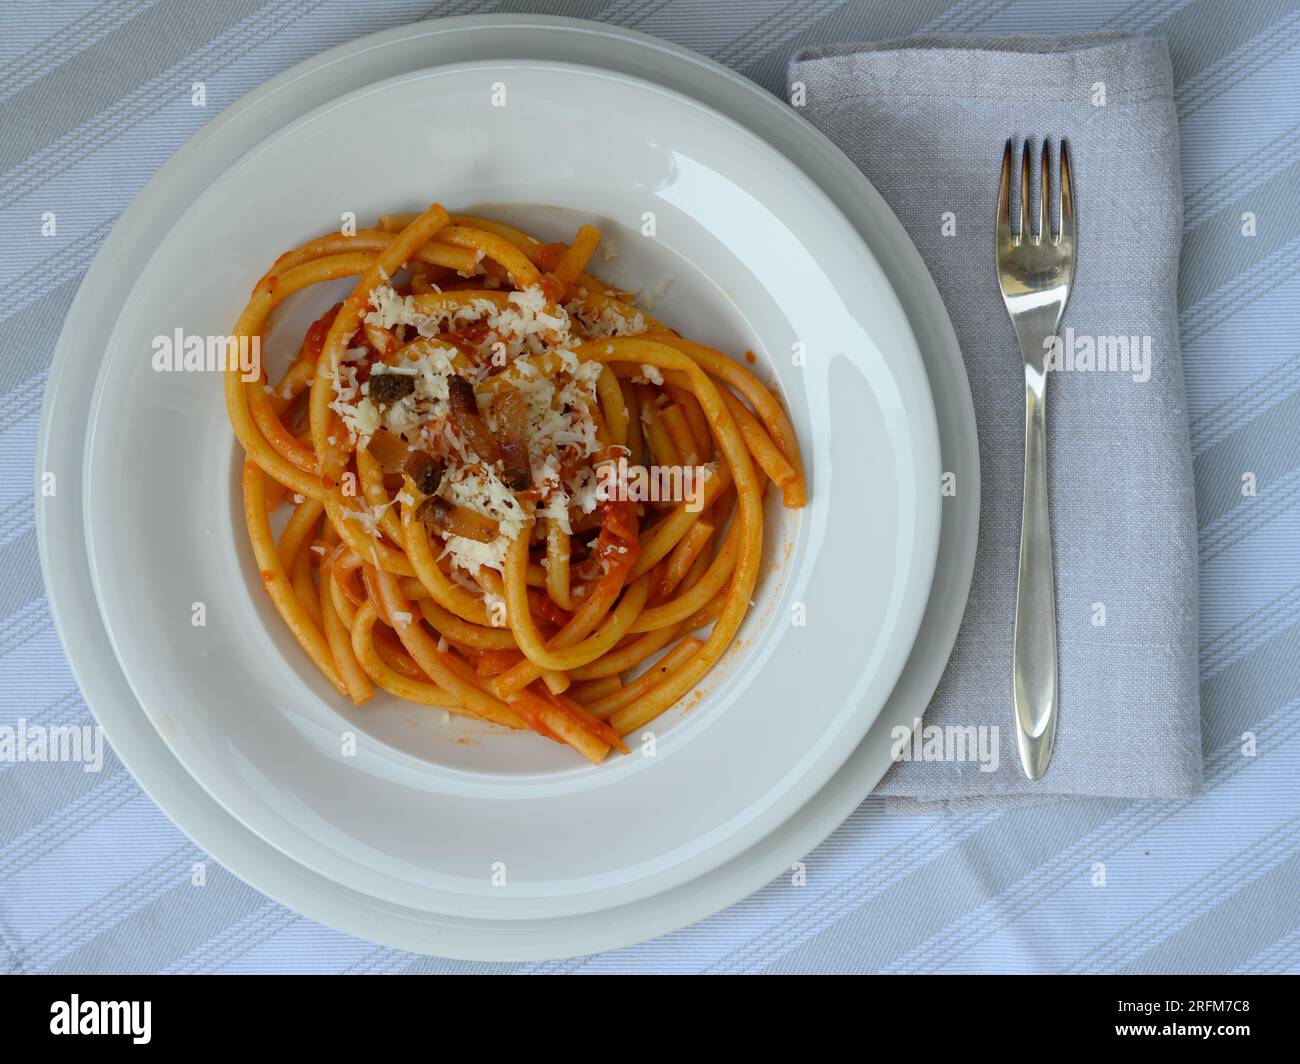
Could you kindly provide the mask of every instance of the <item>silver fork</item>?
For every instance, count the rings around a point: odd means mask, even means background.
[[[1013,652],[1013,692],[1018,753],[1023,771],[1030,780],[1041,779],[1050,764],[1056,728],[1057,678],[1056,629],[1046,461],[1046,357],[1049,341],[1055,337],[1070,290],[1074,260],[1075,228],[1068,150],[1062,141],[1060,148],[1060,211],[1057,237],[1053,237],[1049,224],[1050,156],[1046,140],[1043,145],[1037,235],[1030,228],[1030,148],[1026,140],[1022,154],[1019,233],[1012,233],[1010,217],[1010,184],[1012,145],[1008,140],[1002,162],[996,229],[996,256],[1000,288],[1021,349],[1025,375],[1025,454],[1021,532]]]

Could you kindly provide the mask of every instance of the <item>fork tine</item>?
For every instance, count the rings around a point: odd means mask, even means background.
[[[1040,197],[1038,215],[1038,226],[1039,240],[1050,243],[1052,238],[1049,214],[1049,204],[1051,200],[1051,161],[1048,142],[1044,137],[1041,158],[1041,176]]]
[[[1012,144],[1009,139],[1005,146],[1001,169],[997,213],[996,239],[1000,243],[1010,243],[1012,239],[1010,228],[1010,171],[1012,151]]]
[[[1020,179],[1021,192],[1019,216],[1020,222],[1020,241],[1032,243],[1032,232],[1029,221],[1030,201],[1030,150],[1028,138],[1023,145]]]
[[[1056,244],[1066,243],[1073,247],[1075,235],[1075,224],[1068,147],[1063,139],[1060,144],[1060,216],[1059,235]]]

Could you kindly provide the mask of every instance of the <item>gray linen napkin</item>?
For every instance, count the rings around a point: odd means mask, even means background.
[[[1052,795],[1169,798],[1197,792],[1202,762],[1197,668],[1197,552],[1192,473],[1176,311],[1181,212],[1178,138],[1169,54],[1162,38],[1095,36],[1070,38],[930,38],[804,51],[789,66],[792,99],[808,119],[835,141],[863,171],[903,222],[937,282],[964,354],[977,414],[982,485],[979,551],[969,603],[954,653],[922,726],[935,726],[883,780],[880,794],[970,809]],[[1042,136],[1069,142],[1077,218],[1077,267],[1062,325],[1066,369],[1049,374],[1048,422],[1050,495],[1058,614],[1059,714],[1054,761],[1042,782],[1028,782],[1018,764],[1011,704],[1011,658],[1023,463],[1023,375],[1020,354],[995,281],[993,231],[998,170],[1007,138],[1030,137],[1037,160]],[[1104,350],[1126,369],[1087,369],[1087,344]],[[1104,337],[1128,337],[1129,359]]]

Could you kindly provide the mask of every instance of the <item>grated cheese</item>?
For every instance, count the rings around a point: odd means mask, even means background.
[[[507,547],[525,528],[530,516],[552,520],[559,529],[571,534],[570,512],[593,513],[599,502],[599,478],[582,462],[598,453],[596,381],[604,370],[602,362],[581,362],[572,348],[589,338],[635,335],[647,328],[641,313],[625,315],[610,305],[599,311],[580,301],[563,306],[550,302],[540,286],[510,292],[501,306],[486,297],[426,314],[417,309],[415,300],[384,283],[371,291],[363,325],[370,330],[389,330],[401,338],[411,329],[416,335],[397,364],[374,363],[370,375],[399,374],[413,379],[412,393],[381,405],[369,398],[369,383],[359,380],[360,364],[372,348],[359,343],[347,349],[335,375],[332,406],[349,432],[349,442],[363,448],[379,426],[399,436],[411,450],[425,449],[445,465],[437,495],[496,522],[499,534],[489,543],[456,536],[446,536],[443,555],[452,561],[451,575],[476,574],[485,566],[503,572]],[[448,379],[459,372],[476,385],[503,366],[525,405],[534,502],[522,504],[502,480],[498,469],[480,460],[457,431],[450,410]],[[378,539],[380,518],[387,507],[351,509],[346,513]],[[436,338],[443,333],[461,334],[470,325],[479,325],[460,345],[469,363],[455,347]],[[479,408],[491,431],[496,431],[494,405],[489,402]],[[549,373],[542,373],[529,359],[550,353]],[[641,366],[646,379],[661,385],[663,379],[655,367]],[[401,491],[394,501],[411,507],[417,501]],[[378,336],[370,346],[386,342]]]

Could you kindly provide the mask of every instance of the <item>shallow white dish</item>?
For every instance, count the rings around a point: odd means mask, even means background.
[[[497,61],[428,70],[368,87],[293,122],[240,160],[185,212],[141,273],[110,338],[92,406],[84,472],[86,536],[100,608],[123,670],[155,726],[190,773],[238,819],[287,854],[338,883],[392,904],[473,920],[534,920],[590,913],[640,901],[711,871],[783,823],[833,775],[874,720],[903,667],[927,600],[939,535],[938,439],[926,376],[907,321],[879,266],[837,209],[796,167],[736,123],[666,89],[607,71],[526,61]],[[281,251],[325,230],[347,210],[363,222],[389,210],[421,207],[431,198],[464,208],[486,201],[553,203],[597,218],[625,257],[616,278],[650,287],[670,278],[669,298],[655,312],[685,334],[737,353],[749,347],[777,378],[805,449],[812,504],[793,521],[771,506],[770,568],[735,652],[708,681],[699,707],[654,722],[658,752],[589,767],[528,736],[466,733],[433,714],[395,707],[355,712],[323,683],[273,615],[242,539],[233,480],[234,450],[217,379],[205,374],[154,374],[144,354],[158,334],[225,334],[254,280]],[[556,150],[590,125],[610,131],[599,160]],[[342,756],[341,732],[363,731],[355,758]],[[647,210],[656,214],[656,240],[636,235]],[[194,602],[206,604],[207,627],[188,624]],[[805,606],[807,626],[788,624],[794,602]],[[506,85],[508,106],[492,107],[493,86]],[[380,174],[346,160],[384,158]],[[790,366],[794,343],[808,351],[804,368]],[[333,300],[323,293],[299,320]]]
[[[262,86],[204,127],[136,198],[98,256],[70,311],[52,365],[42,413],[37,468],[57,474],[60,494],[43,500],[37,512],[38,539],[51,610],[81,689],[121,759],[160,808],[213,858],[258,890],[314,920],[365,938],[410,950],[482,961],[546,959],[615,948],[678,929],[740,900],[810,853],[862,800],[889,767],[890,729],[911,726],[933,693],[955,638],[970,586],[978,527],[979,475],[974,415],[960,350],[934,284],[896,217],[838,149],[775,98],[746,79],[686,49],[646,35],[586,21],[526,16],[478,16],[409,25],[349,42],[312,58]],[[173,757],[134,698],[113,654],[94,600],[84,542],[80,492],[85,425],[103,338],[99,323],[114,316],[149,251],[127,237],[137,226],[166,230],[206,184],[203,173],[218,172],[263,137],[326,100],[389,75],[442,62],[512,57],[598,62],[682,90],[758,130],[819,183],[872,246],[905,306],[926,363],[937,410],[944,464],[968,488],[945,500],[935,582],[913,651],[882,713],[842,768],[819,794],[764,839],[713,872],[621,910],[541,921],[473,921],[394,906],[341,886],[285,856],[227,814]]]

